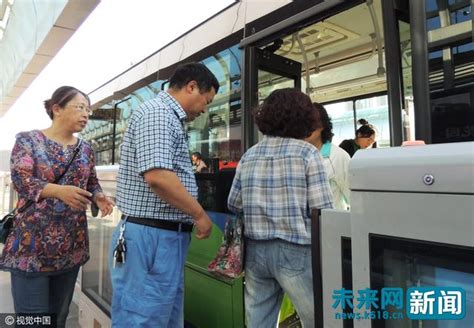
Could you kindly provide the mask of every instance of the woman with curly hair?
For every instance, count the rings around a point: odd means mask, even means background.
[[[243,213],[245,227],[244,232],[246,245],[245,266],[246,273],[245,296],[246,315],[248,327],[275,327],[284,292],[293,300],[304,327],[314,327],[314,307],[311,258],[311,209],[333,208],[330,188],[318,150],[304,139],[310,136],[320,125],[319,115],[313,106],[309,97],[297,89],[287,88],[272,92],[255,114],[255,121],[259,129],[264,135],[263,139],[244,154],[238,165],[228,201],[228,208],[235,213]]]

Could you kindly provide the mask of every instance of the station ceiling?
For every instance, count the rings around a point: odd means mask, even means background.
[[[4,115],[65,44],[76,31],[98,4],[101,0],[57,0],[53,1],[35,0],[30,1],[16,0],[0,0],[0,118]]]

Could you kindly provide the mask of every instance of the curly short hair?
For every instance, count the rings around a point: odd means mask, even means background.
[[[254,112],[255,121],[259,129],[264,135],[302,139],[306,138],[315,130],[320,127],[320,122],[318,113],[315,109],[309,97],[298,89],[294,88],[285,88],[273,91],[264,101],[262,105]]]
[[[332,142],[332,137],[333,139],[334,133],[332,132],[333,126],[332,121],[323,105],[320,104],[316,102],[313,103],[314,106],[318,111],[323,130],[322,129],[321,136],[321,140],[323,144],[327,142]]]

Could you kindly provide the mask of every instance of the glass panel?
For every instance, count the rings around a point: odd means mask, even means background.
[[[258,71],[258,102],[260,106],[266,98],[275,90],[285,88],[290,88],[295,87],[295,79],[283,76],[260,69]],[[258,130],[258,141],[261,141],[264,135]]]
[[[96,165],[112,165],[112,149],[114,145],[113,137],[115,134],[115,164],[119,164],[120,154],[120,146],[129,120],[134,109],[144,102],[154,97],[161,89],[161,84],[165,81],[159,80],[139,89],[119,100],[113,101],[103,105],[93,113],[86,128],[81,133],[81,137],[86,140],[90,141],[95,151],[96,161]],[[114,110],[116,103],[117,105],[115,133],[113,124]]]
[[[459,42],[443,49],[430,49],[429,54],[429,61],[432,119],[432,143],[474,140],[474,114],[472,108],[473,90],[463,86],[474,83],[473,67],[474,45],[471,38],[463,42]],[[414,114],[411,66],[411,48],[410,25],[402,21],[399,21],[401,60],[403,79],[404,101],[403,123],[404,129],[404,140],[415,140],[414,121]],[[446,25],[453,25],[472,20],[472,6],[461,7],[458,1],[451,0],[446,2],[450,9],[449,17],[444,17]],[[438,12],[438,2],[434,0],[426,0],[427,20],[427,30],[443,29],[440,18],[442,14]]]
[[[235,168],[236,164],[241,156],[241,50],[236,46],[235,46],[220,52],[214,56],[206,58],[203,62],[216,76],[220,84],[220,88],[218,93],[208,108],[207,112],[188,124],[189,148],[191,152],[199,152],[208,168]],[[212,161],[215,165],[210,165]]]
[[[348,99],[363,95],[383,92],[387,90],[386,77],[384,71],[385,61],[383,49],[384,36],[383,31],[383,18],[380,0],[376,0],[369,6],[365,3],[359,5],[335,15],[304,29],[299,35],[302,40],[310,67],[310,83],[309,87],[311,99],[320,103],[331,102],[337,100]],[[287,41],[281,51],[287,51],[292,44]],[[293,53],[302,53],[295,43]],[[379,38],[381,42],[380,57],[377,50]],[[306,87],[306,79],[302,79],[303,91]],[[370,12],[373,8],[374,21]],[[376,23],[379,29],[374,28]],[[376,31],[381,33],[377,36]]]
[[[258,69],[258,94],[259,104],[262,104],[265,99],[269,96],[271,92],[278,89],[295,87],[295,83],[294,79],[268,72],[264,70]]]
[[[364,119],[374,126],[377,132],[376,139],[377,147],[390,147],[389,113],[388,115],[388,97],[385,95],[382,96],[374,96],[374,97],[356,100],[355,104],[356,112],[356,121],[360,119]]]
[[[88,222],[89,229],[90,253],[90,259],[82,268],[82,291],[89,296],[92,301],[98,306],[108,315],[110,315],[112,295],[112,287],[110,279],[110,269],[108,263],[108,254],[111,237],[120,217],[119,211],[115,209],[113,214],[103,218],[97,219],[92,218],[90,212],[88,213],[89,217]]]
[[[214,100],[208,108],[207,112],[192,122],[188,123],[189,147],[191,153],[199,152],[208,169],[196,174],[199,190],[198,199],[203,208],[209,211],[227,212],[227,202],[228,188],[224,188],[228,179],[232,181],[237,164],[241,157],[241,76],[241,51],[237,45],[218,53],[214,56],[206,58],[203,62],[216,76],[220,85],[220,89]]]
[[[402,328],[427,327],[431,328],[452,327],[471,327],[474,320],[474,299],[468,296],[474,294],[474,265],[471,260],[474,255],[473,249],[451,245],[444,245],[408,240],[370,236],[370,246],[371,288],[379,290],[384,287],[400,287],[405,291],[409,288],[418,286],[425,287],[462,287],[466,293],[466,317],[461,320],[425,320],[411,321],[407,318],[403,319],[382,321],[378,320],[373,320],[373,327],[393,327]]]
[[[384,71],[385,60],[383,50],[383,18],[380,0],[374,0],[369,6],[365,3],[356,6],[332,16],[326,18],[322,21],[303,27],[299,30],[286,35],[281,38],[281,44],[273,41],[267,44],[265,48],[280,56],[302,63],[301,89],[306,91],[314,101],[321,103],[329,103],[337,100],[353,98],[357,96],[382,92],[387,89],[386,78]],[[262,80],[261,73],[258,80]],[[380,57],[377,49],[380,48]]]
[[[442,49],[437,48],[429,49],[429,80],[431,103],[432,143],[474,141],[474,86],[474,44],[471,32],[468,38],[444,45]],[[438,31],[448,29],[460,32],[467,22],[472,32],[472,3],[465,2],[465,6],[461,8],[460,1],[445,1],[449,12],[438,11],[442,1],[426,0],[428,20],[428,30],[438,29]],[[440,23],[432,26],[429,21],[437,21]]]
[[[339,145],[344,139],[353,139],[355,136],[354,123],[355,121],[353,105],[353,101],[343,101],[345,102],[340,102],[324,105],[328,113],[332,120],[334,137],[333,135],[332,144]]]
[[[459,88],[449,91],[432,93],[431,103],[432,115],[433,143],[452,142],[469,141],[474,139],[474,113],[473,109],[474,87],[466,88]]]
[[[81,137],[90,142],[95,152],[95,161],[96,165],[107,165],[112,164],[112,155],[111,148],[112,150],[113,127],[113,107],[105,106],[99,110],[106,112],[103,119],[96,116],[92,116],[86,127],[81,133]]]
[[[400,53],[402,72],[403,96],[402,122],[403,126],[403,140],[415,140],[414,121],[413,87],[412,84],[412,67],[411,46],[410,24],[399,20],[400,49],[401,55]]]
[[[376,138],[378,147],[390,147],[390,137],[388,111],[388,100],[386,95],[381,95],[357,100],[334,103],[325,105],[327,111],[332,120],[334,137],[332,142],[337,145],[345,139],[352,139],[355,137],[356,123],[358,119],[365,119],[376,128],[377,134]],[[356,110],[356,116],[354,116],[354,106]]]
[[[321,21],[304,27],[297,31],[286,35],[281,38],[281,44],[274,40],[266,45],[265,49],[269,49],[277,55],[302,64],[301,81],[301,88],[316,102],[323,103],[332,119],[334,136],[333,143],[338,144],[345,139],[353,139],[355,135],[356,119],[360,118],[366,118],[380,130],[379,135],[382,146],[390,146],[390,138],[387,97],[372,97],[357,103],[358,108],[357,118],[354,115],[355,100],[369,95],[385,93],[387,89],[383,48],[383,19],[380,0],[374,0],[369,6],[365,3],[353,7]],[[259,100],[262,101],[273,89],[293,86],[292,80],[259,69],[258,73],[259,89]]]

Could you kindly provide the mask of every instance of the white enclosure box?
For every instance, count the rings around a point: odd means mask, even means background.
[[[349,170],[351,194],[351,230],[353,290],[376,289],[387,287],[398,287],[404,290],[417,286],[462,287],[466,292],[466,318],[455,322],[430,320],[429,327],[470,327],[474,321],[474,230],[474,142],[458,143],[365,150],[357,152],[351,161]],[[405,315],[405,319],[391,320],[354,320],[354,327],[415,327],[427,326],[428,322],[413,323]]]

